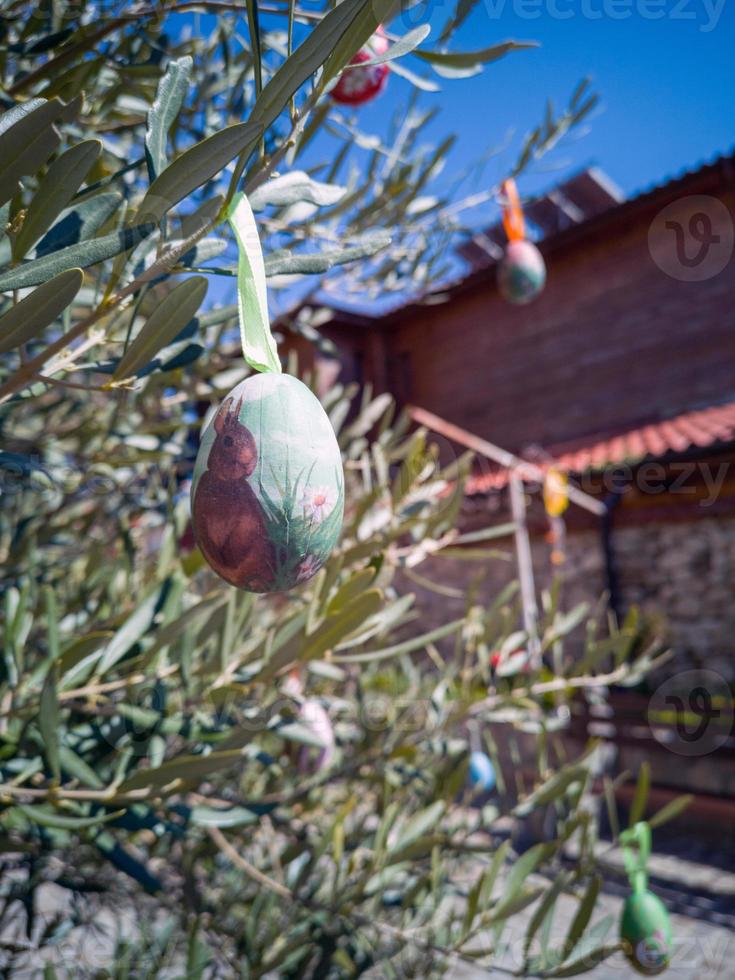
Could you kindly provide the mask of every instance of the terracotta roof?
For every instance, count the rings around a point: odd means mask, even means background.
[[[658,458],[691,450],[735,442],[735,401],[692,411],[667,419],[650,423],[618,433],[594,436],[547,448],[542,459],[533,458],[533,462],[543,469],[555,468],[571,474],[580,474],[587,471],[599,470],[621,463],[635,464],[647,459]],[[507,482],[508,469],[497,467],[492,470],[470,476],[465,491],[472,496],[504,487]]]

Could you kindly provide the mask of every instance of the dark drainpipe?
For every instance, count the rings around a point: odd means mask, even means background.
[[[601,537],[605,568],[606,585],[609,596],[609,605],[617,620],[621,620],[621,609],[619,583],[614,551],[612,541],[612,533],[614,513],[621,499],[620,492],[612,491],[603,501],[606,508],[605,514],[601,518]]]

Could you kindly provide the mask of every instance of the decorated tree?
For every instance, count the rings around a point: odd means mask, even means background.
[[[498,200],[499,187],[460,200],[437,183],[453,138],[428,146],[423,133],[432,116],[421,95],[528,45],[507,41],[476,52],[458,52],[452,37],[473,5],[462,3],[433,41],[420,3],[402,13],[382,0],[344,0],[339,4],[193,2],[107,5],[9,2],[0,11],[0,422],[2,433],[3,656],[0,665],[0,832],[2,843],[0,958],[7,973],[46,966],[46,976],[324,977],[441,975],[461,960],[529,975],[567,976],[587,970],[618,947],[617,927],[594,913],[600,884],[595,745],[571,757],[563,737],[573,696],[637,678],[652,659],[633,618],[619,626],[546,597],[537,653],[526,657],[514,584],[487,606],[468,591],[464,616],[425,632],[408,577],[427,556],[467,544],[457,527],[469,456],[443,466],[426,430],[413,430],[389,397],[321,381],[284,356],[295,336],[331,353],[318,331],[325,296],[415,296],[449,272],[447,256],[467,206]],[[551,111],[518,147],[515,177],[585,116],[595,101],[583,83],[560,115]],[[626,844],[639,895],[644,886],[645,832],[630,830]],[[359,106],[383,97],[385,122],[379,135],[362,130]],[[633,909],[624,936],[646,943],[655,929]],[[271,335],[265,281],[287,311]],[[587,617],[583,654],[566,653],[565,637]],[[630,821],[639,828],[647,798],[643,778]],[[527,767],[518,779],[503,761],[508,752]],[[663,949],[641,962],[649,971],[666,963]],[[571,909],[567,925],[554,918],[559,902]]]

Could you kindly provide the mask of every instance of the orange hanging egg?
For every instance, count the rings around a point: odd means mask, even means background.
[[[525,223],[518,193],[514,179],[504,181],[502,189],[504,200],[502,219],[509,242],[505,254],[499,265],[497,276],[498,289],[505,300],[513,305],[522,305],[530,302],[538,296],[544,287],[546,279],[546,269],[543,257],[535,245],[525,239]]]
[[[497,280],[500,293],[507,302],[516,305],[525,305],[535,299],[543,290],[546,279],[546,268],[542,255],[533,243],[526,241],[512,241],[508,245],[504,256],[499,265]]]

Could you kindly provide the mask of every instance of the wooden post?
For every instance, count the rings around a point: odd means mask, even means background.
[[[526,511],[523,481],[512,469],[509,474],[509,486],[512,515],[515,528],[515,537],[524,629],[528,636],[528,648],[533,666],[538,667],[540,660],[540,649],[538,633],[538,614],[530,542],[526,519]]]
[[[407,410],[412,420],[477,453],[496,462],[501,466],[531,482],[544,483],[545,472],[541,467],[522,459],[507,451],[447,421],[424,409],[411,405]],[[584,492],[570,482],[566,490],[571,502],[598,516],[604,515],[607,508],[602,501]]]
[[[543,484],[546,474],[542,468],[521,458],[482,438],[420,407],[408,406],[408,412],[413,421],[497,463],[507,470],[515,537],[524,629],[529,636],[528,649],[533,666],[539,667],[541,661],[540,640],[538,633],[538,614],[529,535],[527,526],[523,480]],[[569,500],[592,514],[603,516],[607,514],[607,507],[603,502],[570,483],[566,487]]]

